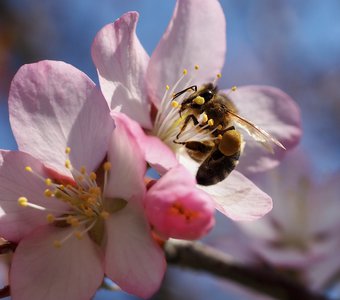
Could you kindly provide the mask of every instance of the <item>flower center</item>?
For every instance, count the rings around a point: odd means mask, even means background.
[[[65,152],[67,156],[65,163],[65,167],[70,170],[73,178],[63,177],[56,173],[56,179],[44,178],[34,172],[30,166],[26,166],[25,170],[38,177],[45,182],[47,188],[43,191],[44,197],[64,202],[69,205],[70,209],[65,211],[55,210],[41,206],[29,201],[26,197],[19,197],[18,202],[20,206],[46,211],[47,222],[58,227],[65,227],[69,226],[74,229],[66,236],[63,239],[54,241],[54,246],[60,248],[65,241],[74,236],[80,240],[87,233],[94,229],[97,225],[109,216],[109,212],[104,209],[104,201],[103,192],[107,183],[107,179],[111,166],[110,162],[103,163],[104,177],[103,188],[97,184],[97,174],[94,172],[87,172],[86,168],[83,166],[78,170],[73,167],[68,156],[71,150],[68,146]]]
[[[184,69],[182,74],[172,88],[168,85],[167,86],[156,115],[152,134],[157,136],[176,152],[182,146],[189,142],[194,142],[207,143],[219,140],[223,137],[216,132],[222,128],[214,125],[214,119],[209,119],[203,109],[201,113],[193,115],[193,112],[189,109],[183,109],[183,102],[186,101],[194,95],[196,86],[191,85],[195,79],[195,73],[191,76],[188,75],[188,71]],[[199,107],[204,105],[205,101],[204,97],[198,96],[189,101]],[[222,76],[219,73],[212,85],[215,85],[217,80]],[[195,72],[199,71],[199,66],[195,65]],[[184,88],[184,90],[179,90]]]

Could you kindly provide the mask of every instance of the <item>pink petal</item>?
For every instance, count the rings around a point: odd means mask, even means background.
[[[154,184],[147,193],[145,201],[145,205],[146,211],[149,221],[157,233],[164,238],[176,238],[193,240],[201,237],[211,230],[214,224],[214,205],[210,197],[205,193],[196,188],[196,183],[194,178],[183,166],[179,165],[178,167],[173,168]]]
[[[114,126],[113,121],[109,114],[109,109],[103,97],[94,84],[86,75],[72,66],[62,62],[50,61],[43,61],[23,66],[14,77],[11,87],[9,98],[9,108],[11,125],[20,150],[27,152],[31,154],[53,168],[64,174],[69,174],[64,165],[66,157],[65,150],[67,146],[71,147],[71,163],[78,168],[84,164],[89,170],[94,170],[103,159],[106,152],[109,136]]]
[[[43,226],[22,240],[16,250],[13,259],[10,276],[11,288],[11,292],[13,299],[57,300],[61,299],[70,300],[79,300],[90,299],[99,287],[102,281],[104,273],[103,274],[102,262],[95,245],[86,234],[82,240],[72,237],[65,242],[60,249],[53,246],[54,239],[62,240],[74,228],[59,228],[51,226]]]
[[[134,206],[128,205],[124,209],[111,216],[107,221],[107,232],[108,240],[106,248],[105,267],[105,272],[107,276],[119,285],[123,290],[127,292],[143,298],[148,298],[157,291],[161,283],[166,267],[163,253],[151,236],[149,226],[144,216],[143,208]]]
[[[112,167],[109,176],[107,187],[105,191],[106,196],[112,198],[121,198],[128,201],[132,199],[143,199],[145,192],[144,176],[146,171],[146,163],[144,158],[144,154],[141,150],[133,134],[125,121],[128,118],[121,118],[117,117],[115,120],[116,126],[111,139],[108,152],[108,161],[111,162]]]
[[[140,43],[135,31],[139,16],[137,12],[130,12],[123,15],[113,23],[106,26],[98,32],[92,46],[92,56],[98,72],[101,89],[112,110],[117,107],[121,107],[121,112],[125,113],[138,122],[145,128],[151,128],[151,122],[149,114],[150,106],[146,97],[144,82],[147,65],[149,61],[149,57]]]
[[[295,102],[286,94],[277,88],[266,86],[247,86],[238,88],[235,92],[229,93],[229,97],[237,107],[239,115],[245,118],[267,132],[282,143],[286,149],[290,149],[296,146],[300,139],[301,135],[301,122],[299,109]],[[254,140],[245,133],[246,143],[245,150],[241,158],[237,169],[244,174],[254,173],[268,169],[276,166],[282,158],[285,151],[277,146],[275,149],[275,155],[271,154],[259,143]]]
[[[272,202],[271,198],[248,179],[240,173],[234,170],[226,179],[215,185],[209,186],[201,186],[199,187],[209,194],[214,200],[216,209],[217,209],[228,217],[236,221],[249,221],[257,219],[263,216],[272,209]]]
[[[140,149],[143,153],[145,159],[149,164],[153,168],[160,174],[164,174],[168,170],[178,164],[178,162],[173,151],[158,138],[154,136],[150,136],[146,135],[138,123],[131,119],[125,115],[120,113],[114,113],[113,115],[116,122],[122,122],[125,124],[125,128],[129,131],[129,133],[138,144]]]
[[[212,81],[221,70],[224,62],[226,51],[226,24],[224,15],[219,1],[213,0],[178,0],[176,6],[174,13],[166,31],[157,47],[151,57],[150,63],[147,71],[148,85],[152,98],[155,103],[159,103],[165,91],[165,86],[169,84],[171,88],[182,74],[183,69],[188,69],[190,78],[192,72],[196,72],[192,84],[200,85],[204,83]],[[195,65],[200,65],[200,70],[196,71],[192,71]],[[177,92],[188,86],[182,85],[178,86]]]
[[[14,242],[18,241],[36,227],[47,223],[46,217],[49,212],[26,207],[19,206],[18,201],[18,197],[25,197],[32,203],[51,209],[63,212],[68,209],[68,205],[53,198],[46,198],[43,193],[47,187],[44,180],[32,173],[26,171],[24,167],[30,166],[34,172],[44,178],[49,177],[43,165],[37,160],[29,155],[22,152],[12,151],[1,151],[0,162],[0,236]]]

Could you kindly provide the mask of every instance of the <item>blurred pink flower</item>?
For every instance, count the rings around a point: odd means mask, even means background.
[[[217,235],[209,238],[209,243],[224,250],[233,255],[240,261],[255,264],[262,263],[269,264],[296,276],[300,280],[312,288],[320,290],[332,284],[333,276],[338,275],[340,268],[340,258],[338,252],[340,241],[339,231],[340,227],[339,213],[340,209],[340,188],[339,184],[340,174],[336,173],[317,182],[313,169],[304,152],[300,149],[297,149],[287,155],[280,166],[265,174],[258,175],[252,179],[272,197],[274,202],[274,208],[269,214],[260,220],[250,223],[237,223],[238,230],[228,236],[223,235],[222,231]]]
[[[149,297],[158,289],[165,270],[165,260],[162,251],[153,238],[144,210],[144,203],[147,191],[144,182],[146,167],[143,153],[123,118],[117,118],[114,122],[104,98],[93,82],[82,72],[64,62],[43,61],[38,63],[24,66],[18,71],[12,83],[9,98],[10,122],[20,151],[0,151],[0,235],[12,242],[18,243],[12,262],[10,276],[11,295],[13,299],[89,299],[101,285],[104,273],[124,290],[141,297]]]
[[[186,156],[183,147],[172,142],[179,130],[173,130],[175,126],[174,115],[178,120],[178,112],[171,107],[171,95],[193,84],[198,86],[215,80],[223,67],[226,51],[226,22],[221,6],[217,0],[178,0],[174,13],[167,29],[151,57],[147,54],[136,35],[138,15],[135,11],[127,13],[113,23],[104,27],[97,35],[92,46],[92,56],[98,72],[101,90],[111,109],[119,110],[140,123],[148,133],[158,136],[174,151],[179,159],[194,175],[199,165]],[[277,150],[275,155],[269,154],[251,139],[246,136],[246,146],[237,171],[233,171],[228,178],[213,186],[200,187],[214,197],[216,208],[229,217],[235,220],[252,220],[261,217],[271,209],[272,205],[271,199],[238,171],[249,174],[275,167],[281,158],[283,151]],[[301,135],[299,110],[293,100],[277,88],[262,86],[239,87],[236,92],[226,91],[238,109],[239,113],[281,141],[287,149],[296,145]],[[157,157],[147,158],[150,163],[157,161]]]

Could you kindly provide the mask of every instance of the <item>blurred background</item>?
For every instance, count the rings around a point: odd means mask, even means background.
[[[282,89],[296,100],[301,108],[304,133],[299,154],[288,161],[284,170],[277,169],[289,177],[287,170],[303,157],[307,159],[310,172],[300,176],[307,179],[316,190],[322,186],[326,192],[330,189],[324,179],[336,181],[340,168],[340,0],[321,1],[317,0],[256,0],[220,0],[227,18],[228,50],[220,86],[224,88],[251,84],[272,85]],[[175,1],[145,0],[141,1],[109,0],[94,1],[90,0],[0,0],[0,149],[17,149],[11,132],[8,120],[7,101],[9,86],[14,74],[22,64],[34,62],[45,59],[60,60],[70,63],[86,73],[97,83],[97,77],[90,53],[91,44],[97,31],[127,11],[136,10],[141,14],[137,30],[138,36],[150,55],[164,32],[172,13]],[[207,275],[171,268],[157,299],[206,299],[212,295],[215,299],[245,299],[268,299]],[[249,234],[254,238],[259,239],[241,226],[236,227],[224,219],[206,241],[231,253],[237,241],[244,235],[247,244]],[[293,186],[294,196],[286,191],[271,190],[273,185],[263,184],[264,178],[253,179],[270,194],[279,203],[279,198],[301,199],[300,194],[296,192],[302,185]],[[102,290],[96,295],[95,299],[137,299],[121,293],[113,293]],[[327,292],[335,299],[339,299],[334,286],[327,286]],[[336,202],[340,200],[340,193],[335,192],[326,196]],[[278,181],[285,185],[284,177],[278,176]],[[298,217],[296,227],[303,226]],[[332,252],[340,243],[333,242],[337,245],[327,251]],[[320,193],[319,202],[327,195]],[[323,208],[327,220],[327,204]],[[300,211],[310,209],[299,206]],[[227,242],[219,243],[224,237]]]

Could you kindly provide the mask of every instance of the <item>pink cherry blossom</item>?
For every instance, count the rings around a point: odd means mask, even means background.
[[[228,237],[222,231],[209,239],[211,244],[222,249],[235,256],[238,260],[252,264],[263,263],[269,264],[283,271],[296,274],[297,278],[314,289],[320,290],[333,284],[332,280],[336,279],[340,266],[340,259],[338,253],[340,242],[339,232],[340,224],[339,218],[340,202],[339,172],[318,180],[311,163],[302,149],[296,149],[287,155],[280,166],[265,174],[260,174],[253,178],[256,183],[273,197],[274,207],[272,211],[262,219],[251,223],[237,223],[237,230]]]
[[[114,122],[105,100],[94,84],[84,73],[65,63],[53,61],[44,61],[24,66],[19,70],[12,82],[9,99],[10,122],[20,151],[0,151],[0,236],[19,244],[13,256],[10,274],[11,295],[13,299],[90,299],[101,284],[105,274],[127,292],[146,298],[150,296],[158,289],[165,270],[165,260],[162,251],[152,237],[150,227],[144,212],[144,203],[147,191],[144,182],[146,167],[144,155],[122,118]]]
[[[95,38],[92,48],[92,57],[97,68],[101,90],[111,109],[123,112],[141,124],[149,134],[157,136],[175,152],[177,157],[194,175],[199,165],[188,156],[183,146],[173,142],[180,129],[178,109],[171,104],[173,94],[192,85],[200,86],[209,82],[216,82],[216,75],[220,73],[223,66],[226,52],[226,22],[220,3],[216,0],[177,0],[175,10],[167,29],[150,58],[135,33],[138,20],[138,12],[128,12],[114,22],[101,29]],[[271,198],[260,190],[248,179],[239,172],[240,171],[247,175],[276,166],[283,155],[283,151],[277,148],[274,155],[268,153],[245,134],[246,145],[237,170],[232,172],[226,179],[211,187],[199,186],[213,196],[216,208],[229,217],[238,220],[252,220],[260,217],[272,209]],[[234,103],[240,115],[246,118],[266,131],[281,142],[288,149],[296,145],[301,135],[299,110],[294,102],[287,94],[273,87],[261,86],[239,87],[235,92],[225,91]]]

